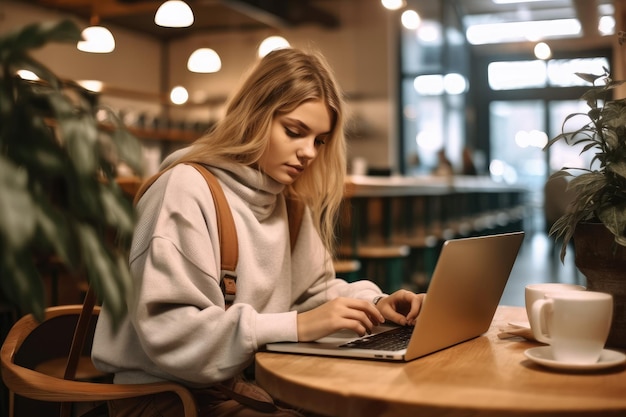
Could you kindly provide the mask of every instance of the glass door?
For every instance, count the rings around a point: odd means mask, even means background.
[[[543,187],[547,177],[547,157],[543,149],[549,139],[546,130],[546,109],[543,101],[538,100],[518,101],[491,101],[489,108],[490,116],[491,160],[489,166],[489,170],[493,179],[503,183],[520,185],[530,190],[528,203],[533,213],[533,227],[542,227]]]

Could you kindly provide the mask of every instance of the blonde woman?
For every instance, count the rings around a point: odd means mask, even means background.
[[[402,290],[387,296],[373,283],[366,280],[348,283],[335,277],[332,263],[334,223],[342,197],[346,160],[343,105],[338,86],[325,59],[319,54],[293,49],[275,50],[257,63],[227,106],[225,117],[208,133],[172,161],[137,202],[138,221],[129,258],[134,288],[127,300],[129,314],[116,332],[106,314],[101,314],[93,347],[93,360],[101,370],[115,373],[116,383],[140,383],[162,380],[177,381],[193,388],[202,416],[299,415],[297,411],[276,407],[266,392],[240,378],[244,370],[252,364],[255,353],[267,343],[281,341],[312,341],[344,328],[362,336],[387,319],[403,325],[415,322],[423,296]],[[216,176],[223,189],[234,218],[239,244],[236,299],[228,309],[220,286],[220,248],[216,228],[215,207],[208,187],[200,172],[184,162],[201,162]],[[180,407],[175,398],[158,396],[110,402],[110,416],[180,416]],[[291,248],[286,197],[298,199],[306,206],[293,249]],[[266,404],[260,407],[228,396],[229,389]]]

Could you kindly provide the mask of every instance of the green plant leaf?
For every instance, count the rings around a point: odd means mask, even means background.
[[[595,81],[605,76],[603,75],[597,75],[588,73],[584,73],[576,72],[575,75],[576,75],[580,78],[592,84],[595,84]]]
[[[16,166],[0,154],[0,189],[2,189],[2,197],[0,201],[0,240],[4,246],[20,250],[24,248],[32,238],[35,232],[36,225],[35,216],[35,207],[30,194],[27,189],[27,175],[26,171]]]
[[[97,154],[98,138],[98,132],[93,120],[89,117],[76,117],[69,119],[62,120],[62,133],[68,153],[76,170],[82,175],[97,175],[99,167]]]
[[[0,283],[3,294],[7,297],[8,301],[14,302],[20,307],[21,313],[26,314],[31,313],[39,320],[43,320],[45,304],[45,292],[42,279],[32,261],[32,256],[27,252],[23,251],[10,253],[3,250],[0,266],[0,276],[2,276]]]
[[[624,236],[626,221],[626,203],[619,204],[606,206],[599,210],[598,209],[597,215],[600,221],[616,236]]]
[[[141,167],[141,148],[138,141],[128,133],[118,133],[119,123],[112,129],[101,130],[95,116],[95,97],[74,83],[61,80],[43,64],[29,56],[29,51],[51,42],[75,42],[80,40],[80,31],[72,21],[64,21],[56,23],[37,23],[0,36],[0,64],[3,74],[0,78],[0,184],[2,195],[0,202],[0,286],[3,295],[25,312],[33,312],[42,318],[45,294],[36,262],[54,256],[66,266],[80,273],[84,272],[99,298],[110,306],[114,322],[118,322],[125,313],[124,293],[130,289],[130,275],[126,255],[135,220],[134,210],[114,180],[116,164],[122,159],[135,169]],[[36,82],[24,80],[12,74],[20,68],[30,69],[42,79]]]
[[[130,280],[126,281],[127,275],[120,273],[120,267],[127,268],[126,263],[122,265],[115,259],[110,256],[103,243],[103,236],[98,236],[90,226],[83,224],[77,224],[78,235],[83,248],[83,256],[87,273],[91,284],[95,286],[97,293],[101,295],[107,304],[107,308],[112,312],[114,317],[121,317],[126,310],[125,297],[125,292],[130,286]]]
[[[100,189],[100,195],[103,206],[103,212],[105,214],[108,224],[115,227],[122,236],[131,236],[133,232],[135,223],[134,209],[131,203],[122,196],[120,188],[112,188],[101,186]]]
[[[64,264],[74,270],[78,268],[80,257],[71,226],[64,215],[55,207],[51,205],[47,199],[42,198],[37,200],[37,209],[36,216],[40,238],[43,241],[49,242],[51,250],[56,254]]]
[[[50,42],[57,42],[66,43],[77,42],[82,39],[81,32],[77,25],[68,19],[55,22],[40,22],[31,24],[17,29],[7,34],[0,39],[0,60],[5,61],[8,59],[5,55],[23,54],[29,50],[39,48]]]
[[[141,175],[143,172],[143,162],[141,145],[138,140],[125,129],[118,128],[110,136],[115,146],[118,150],[121,161],[125,162],[137,175]]]

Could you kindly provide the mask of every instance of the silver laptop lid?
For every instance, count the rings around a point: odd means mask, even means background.
[[[502,234],[450,240],[445,242],[433,274],[422,309],[417,319],[411,342],[408,347],[405,359],[410,360],[440,350],[483,334],[489,327],[505,287],[516,258],[524,236],[524,231]]]

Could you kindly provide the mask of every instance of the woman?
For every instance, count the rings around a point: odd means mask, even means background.
[[[233,383],[252,362],[256,351],[266,343],[280,341],[312,341],[344,328],[363,336],[386,319],[405,325],[415,321],[423,296],[402,290],[386,297],[372,281],[349,283],[335,278],[332,263],[334,222],[341,201],[346,164],[342,98],[332,74],[322,55],[287,48],[272,52],[260,61],[228,104],[224,119],[167,167],[137,203],[138,221],[129,258],[134,287],[127,300],[129,314],[116,332],[105,313],[100,316],[93,348],[94,363],[102,370],[115,373],[116,383],[140,383],[170,379],[194,388],[203,415],[220,415],[228,406],[230,415],[256,415],[254,409],[220,396],[214,387],[241,388]],[[193,167],[182,163],[192,161],[202,163],[217,177],[224,190],[235,221],[239,244],[237,292],[234,304],[226,310],[220,283],[220,251],[216,227],[215,205],[204,179]],[[176,402],[157,397],[146,400],[131,399],[111,403],[111,415],[175,415]],[[294,247],[290,247],[285,197],[295,197],[307,206]],[[288,410],[275,410],[276,415],[297,415]]]

